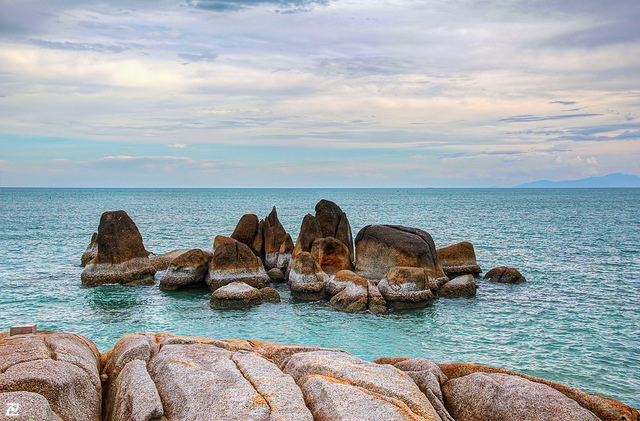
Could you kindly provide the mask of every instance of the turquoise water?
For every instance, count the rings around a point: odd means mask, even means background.
[[[342,348],[366,359],[388,356],[426,357],[439,362],[463,361],[505,367],[615,398],[638,408],[640,404],[640,189],[379,189],[139,189],[4,189],[0,189],[0,331],[13,324],[35,322],[39,328],[79,333],[93,340],[102,351],[110,348],[124,333],[169,331],[176,334],[255,339]],[[80,258],[98,224],[102,211],[125,209],[140,228],[147,249],[158,254],[184,247],[211,249],[215,234],[229,235],[243,213],[255,213],[264,218],[276,204],[280,220],[295,241],[304,214],[314,212],[315,203],[324,198],[337,202],[348,215],[355,235],[364,225],[375,223],[403,224],[430,231],[438,248],[464,240],[474,243],[479,264],[485,271],[500,264],[516,267],[527,277],[527,284],[512,286],[480,282],[475,299],[437,300],[426,308],[383,315],[341,313],[324,304],[293,301],[285,285],[275,285],[283,299],[281,304],[266,304],[247,310],[219,311],[208,308],[208,291],[164,292],[155,287],[104,286],[84,289],[80,282]]]

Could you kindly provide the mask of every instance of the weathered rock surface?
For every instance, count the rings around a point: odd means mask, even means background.
[[[429,284],[436,284],[444,280],[448,280],[440,264],[432,238],[428,233],[419,229],[395,225],[367,225],[358,234],[355,241],[357,258],[355,268],[355,272],[367,279],[377,281],[385,277],[390,269],[397,266],[424,268]]]
[[[281,302],[281,299],[279,293],[274,288],[270,287],[266,287],[259,290],[263,302],[277,303]]]
[[[325,291],[332,296],[329,302],[330,305],[339,310],[347,312],[358,312],[368,310],[374,313],[382,313],[386,312],[386,306],[385,301],[375,285],[349,270],[341,270],[327,280],[325,287]]]
[[[544,384],[532,382],[521,377],[499,373],[474,373],[469,375],[450,380],[442,388],[447,409],[455,419],[464,420],[495,421],[541,421],[545,420],[572,421],[600,421],[595,415],[561,393]]]
[[[253,242],[258,232],[259,218],[254,214],[244,214],[241,218],[231,236],[234,239],[245,244],[250,247],[253,245]]]
[[[430,288],[429,282],[426,272],[424,268],[414,267],[392,267],[388,272],[386,277],[381,280],[377,286],[380,292],[386,301],[388,307],[399,309],[403,309],[424,307],[434,296]]]
[[[281,246],[285,241],[287,234],[284,228],[280,222],[277,215],[276,207],[274,206],[271,212],[264,220],[263,232],[264,238],[265,268],[270,269],[274,267],[278,267],[278,259]]]
[[[303,252],[310,252],[314,241],[319,238],[323,238],[321,226],[315,217],[308,213],[303,219],[300,230],[291,259],[295,259],[297,255]]]
[[[81,257],[81,267],[85,267],[88,262],[97,256],[98,247],[97,240],[97,233],[93,233],[91,240],[89,245]]]
[[[514,284],[518,284],[525,283],[526,280],[517,269],[513,268],[508,268],[503,266],[492,269],[486,273],[483,280],[494,282]]]
[[[180,255],[174,259],[161,280],[159,285],[160,289],[169,290],[174,290],[191,287],[206,287],[205,280],[213,253],[199,249],[192,249]]]
[[[352,271],[353,267],[351,259],[349,255],[349,249],[339,240],[333,237],[315,239],[312,245],[311,254],[318,263],[324,272],[330,275],[338,272],[342,270],[347,270]]]
[[[476,295],[477,286],[473,275],[468,274],[456,277],[445,284],[439,291],[439,296],[447,298],[467,297]]]
[[[6,421],[12,420],[21,421],[63,421],[51,408],[47,399],[41,395],[36,393],[20,391],[16,392],[0,392],[0,420]]]
[[[136,285],[152,285],[154,281],[154,276],[156,269],[152,266],[148,257],[150,253],[144,248],[142,238],[137,227],[125,211],[103,212],[98,230],[97,240],[98,250],[96,257],[87,263],[85,268],[81,275],[82,285],[95,285],[113,283]]]
[[[242,282],[235,281],[217,289],[212,293],[210,301],[210,307],[217,309],[222,309],[243,308],[261,304],[263,300],[260,290],[257,289]]]
[[[272,283],[284,283],[286,280],[282,269],[278,268],[273,268],[266,272]]]
[[[326,200],[322,200],[316,204],[315,209],[316,213],[315,217],[321,228],[322,237],[334,237],[346,245],[349,251],[350,261],[353,262],[355,258],[352,233],[350,224],[346,215],[336,203]]]
[[[217,235],[214,239],[213,249],[214,253],[216,249],[221,245],[227,242],[233,242],[238,240],[233,239],[233,238],[220,235]]]
[[[436,250],[439,259],[445,274],[451,279],[461,275],[469,274],[475,277],[483,271],[477,263],[474,248],[472,244],[468,242],[461,242],[456,244]]]
[[[293,253],[294,245],[290,235],[286,234],[284,240],[280,246],[276,267],[282,270],[286,270],[288,267]]]
[[[298,299],[307,300],[321,300],[324,296],[324,287],[328,279],[328,275],[323,271],[310,253],[306,252],[301,252],[291,263],[289,269],[289,275],[288,282],[293,295]]]
[[[213,291],[225,285],[235,281],[243,282],[255,288],[262,288],[269,285],[269,277],[266,273],[259,258],[245,244],[235,241],[231,241],[223,244],[218,247],[213,254],[205,281],[209,288]]]
[[[173,260],[182,254],[192,249],[180,249],[169,252],[164,254],[158,255],[150,259],[151,265],[158,271],[167,270],[171,264]]]
[[[45,331],[39,331],[35,334],[8,337],[8,332],[0,333],[0,402],[18,403],[21,417],[7,417],[6,419],[19,419],[79,421],[101,421],[102,389],[100,378],[100,354],[93,343],[80,335]],[[4,417],[7,406],[0,406],[0,418]]]

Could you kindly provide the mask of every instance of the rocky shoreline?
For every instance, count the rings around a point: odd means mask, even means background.
[[[60,332],[39,331],[12,335],[8,332],[0,333],[0,420],[79,421],[172,420],[413,420],[454,421],[472,420],[535,421],[542,420],[639,421],[638,411],[610,398],[590,394],[568,386],[504,369],[463,363],[440,364],[424,358],[382,357],[371,362],[363,360],[343,350],[240,339],[220,339],[178,336],[167,333],[125,335],[108,351],[100,353],[94,343],[81,335]]]

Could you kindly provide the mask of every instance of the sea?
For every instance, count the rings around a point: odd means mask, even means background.
[[[640,189],[134,189],[92,189],[0,188],[0,332],[15,324],[37,323],[39,329],[71,332],[87,336],[102,352],[111,348],[123,334],[137,332],[164,332],[220,338],[240,338],[341,348],[367,360],[387,356],[422,357],[438,362],[466,362],[507,368],[614,398],[634,407],[640,407]],[[208,290],[160,291],[157,285],[82,287],[80,259],[104,211],[125,210],[137,224],[147,249],[158,254],[181,248],[211,249],[215,235],[231,235],[242,214],[253,213],[264,219],[274,206],[285,229],[295,241],[303,218],[321,198],[336,202],[348,216],[354,235],[368,224],[401,224],[430,232],[438,248],[469,240],[474,246],[478,263],[484,271],[503,265],[516,268],[528,279],[524,285],[504,285],[476,279],[479,287],[475,298],[437,299],[424,308],[378,315],[369,313],[348,314],[333,309],[325,302],[306,302],[293,299],[286,284],[275,284],[283,302],[239,310],[211,310]]]

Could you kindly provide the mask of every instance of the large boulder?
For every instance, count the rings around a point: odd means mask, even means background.
[[[205,280],[213,253],[199,249],[192,249],[182,254],[173,260],[167,271],[160,281],[159,289],[170,290],[175,290],[190,287],[206,287]]]
[[[265,271],[261,261],[245,244],[235,241],[224,243],[217,248],[213,254],[205,281],[209,288],[213,291],[225,285],[235,281],[243,282],[255,288],[262,288],[269,285],[269,277]]]
[[[276,207],[274,206],[271,212],[264,220],[263,230],[264,242],[264,248],[265,258],[264,263],[267,270],[278,266],[278,259],[281,246],[285,241],[287,234],[284,228],[280,222],[277,215]]]
[[[467,297],[474,296],[476,293],[477,287],[474,276],[469,274],[456,277],[445,284],[439,291],[439,296],[447,298]]]
[[[333,237],[317,238],[312,245],[311,254],[318,263],[324,272],[330,275],[338,272],[342,270],[347,270],[352,271],[353,267],[348,247],[339,240]]]
[[[419,229],[395,225],[367,225],[358,234],[355,241],[357,258],[355,268],[355,272],[367,279],[377,281],[385,277],[390,268],[398,266],[423,268],[431,285],[448,280],[440,264],[432,238],[428,233]]]
[[[388,307],[399,309],[417,308],[426,306],[428,302],[434,298],[425,269],[417,267],[392,267],[384,278],[378,283],[377,287],[387,303]]]
[[[461,275],[471,274],[475,277],[483,271],[477,263],[474,248],[472,244],[468,242],[461,242],[456,244],[436,250],[439,259],[445,274],[451,279]]]
[[[500,373],[482,373],[478,372],[462,377],[449,380],[442,388],[446,406],[450,414],[458,420],[499,421],[542,421],[546,420],[569,421],[599,421],[598,417],[561,393],[546,385],[533,382],[522,377]]]
[[[316,204],[315,209],[316,213],[315,217],[321,227],[322,237],[332,237],[336,238],[346,245],[349,251],[350,260],[353,262],[355,259],[352,233],[350,224],[346,215],[336,203],[324,199]]]
[[[182,254],[190,250],[185,248],[186,249],[178,249],[164,254],[158,255],[150,259],[151,265],[158,271],[167,270],[171,264],[173,260]]]
[[[231,236],[234,239],[247,245],[251,247],[256,236],[258,232],[259,218],[254,214],[244,214],[241,218]]]
[[[152,285],[154,281],[154,276],[156,269],[152,266],[148,257],[150,253],[145,249],[140,232],[135,224],[125,211],[104,212],[101,218],[97,237],[98,251],[96,257],[88,262],[81,275],[82,285],[94,285],[114,283],[133,285]]]
[[[310,253],[306,252],[302,252],[296,258],[292,260],[290,264],[288,282],[293,295],[298,299],[314,301],[324,298],[324,287],[328,279],[328,275],[323,271]]]
[[[244,308],[260,304],[264,301],[259,290],[244,283],[236,281],[216,289],[212,294],[210,300],[210,306],[215,309],[221,309]]]
[[[217,235],[214,239],[213,248],[214,253],[215,251],[218,247],[224,243],[238,241],[230,237],[219,235]]]
[[[8,408],[5,404],[0,406],[0,419],[14,419],[80,421],[101,421],[102,389],[100,377],[100,354],[93,343],[80,335],[47,331],[38,331],[34,334],[9,336],[8,332],[0,333],[0,403],[4,402],[17,404],[20,416],[3,418]]]
[[[314,241],[319,238],[323,238],[322,229],[315,216],[308,213],[303,219],[300,230],[292,255],[291,259],[295,259],[297,255],[303,252],[311,252],[312,246]]]
[[[386,312],[386,304],[384,299],[375,285],[370,281],[368,281],[349,270],[341,270],[327,280],[325,287],[325,291],[332,296],[329,302],[330,305],[339,310],[347,312],[357,312],[369,310],[373,313],[382,313]]]
[[[483,279],[484,280],[492,282],[504,283],[513,284],[519,284],[527,282],[525,278],[516,268],[508,268],[503,266],[492,269],[486,273]]]
[[[97,240],[97,233],[93,233],[91,240],[89,245],[81,257],[81,267],[85,267],[88,262],[97,256],[98,247]]]

